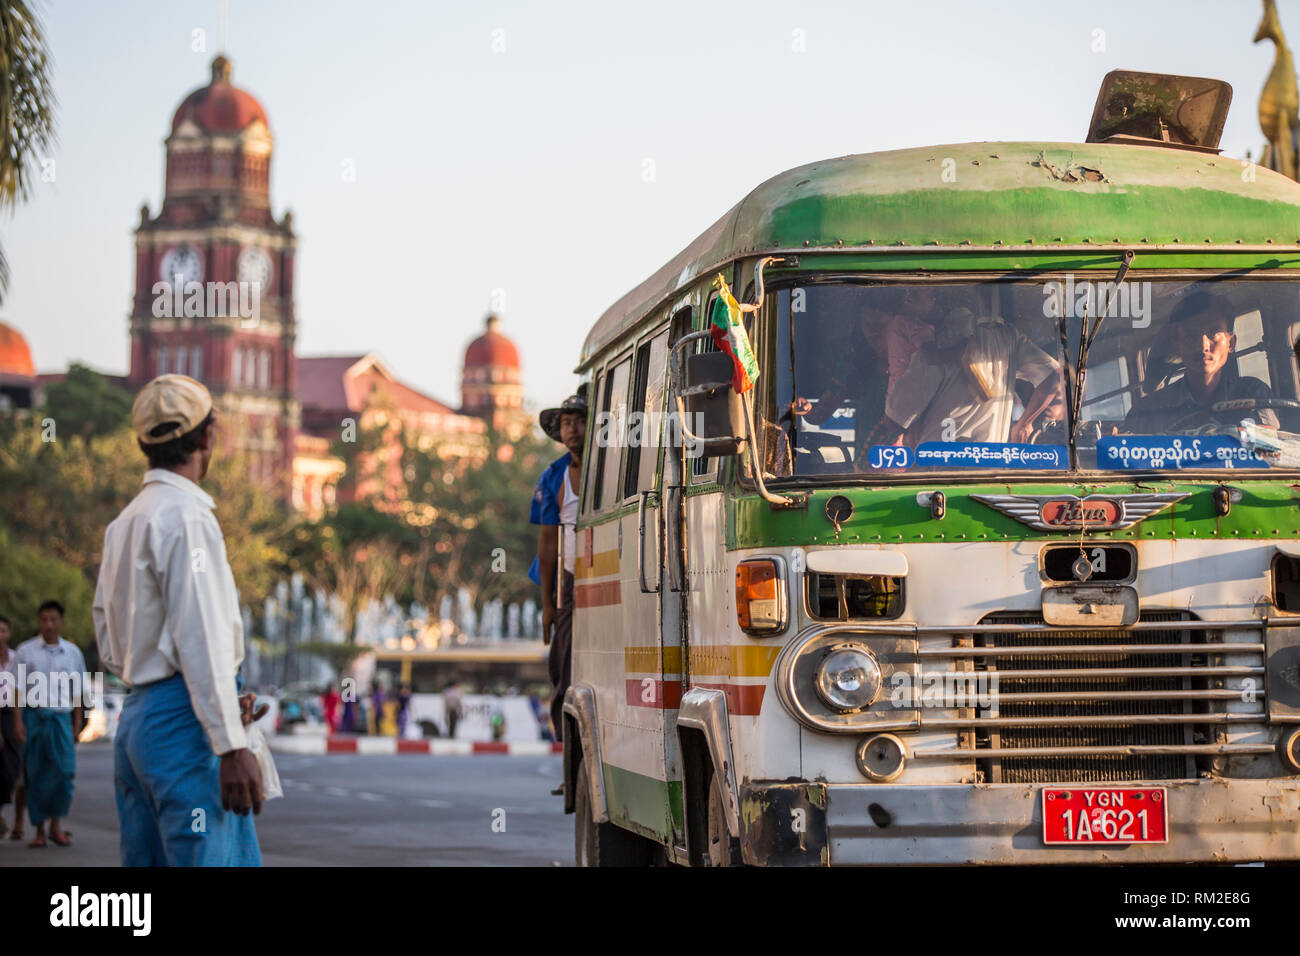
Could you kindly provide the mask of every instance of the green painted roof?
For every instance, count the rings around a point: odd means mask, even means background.
[[[1183,250],[1267,245],[1300,248],[1300,184],[1259,166],[1247,168],[1241,160],[1194,151],[1127,145],[1048,143],[971,143],[848,156],[791,169],[761,184],[677,256],[608,309],[587,337],[583,352],[584,362],[676,291],[733,258],[761,252],[809,252],[816,249],[880,251],[882,247],[1026,247],[1132,246],[1138,249],[1173,246]]]

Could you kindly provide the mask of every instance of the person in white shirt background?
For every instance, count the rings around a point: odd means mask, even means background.
[[[46,825],[48,821],[49,840],[60,846],[70,846],[70,836],[60,824],[70,811],[75,779],[75,743],[82,730],[83,706],[90,703],[84,695],[88,683],[83,654],[76,645],[60,636],[65,610],[58,601],[48,600],[39,607],[37,619],[38,635],[20,644],[14,653],[20,681],[19,693],[26,694],[22,718],[25,735],[23,769],[26,788],[27,813],[36,829],[30,848],[46,847]]]
[[[259,762],[249,748],[246,725],[262,715],[253,711],[253,696],[238,693],[238,673],[245,649],[238,597],[213,499],[198,486],[213,459],[215,418],[211,396],[203,385],[188,376],[169,374],[145,384],[134,403],[131,423],[149,464],[141,491],[107,528],[93,609],[99,652],[105,667],[131,686],[115,736],[115,786],[123,866],[261,865],[261,855],[251,814],[259,813],[265,795]]]

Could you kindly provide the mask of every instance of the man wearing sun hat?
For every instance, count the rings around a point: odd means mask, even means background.
[[[243,629],[237,593],[212,498],[198,486],[213,459],[215,418],[212,399],[205,386],[185,375],[163,375],[145,385],[134,402],[131,419],[139,447],[150,463],[140,492],[107,528],[93,611],[99,651],[105,666],[131,686],[115,738],[115,784],[123,865],[260,865],[260,851],[250,812],[260,812],[264,784],[257,760],[248,747],[245,725],[253,718],[251,700],[238,697],[237,672],[243,657]]]
[[[562,716],[563,698],[569,684],[574,557],[576,549],[577,489],[579,485],[588,411],[584,385],[558,407],[545,409],[539,415],[539,423],[547,436],[565,445],[566,452],[540,475],[534,494],[530,522],[540,526],[537,556],[529,573],[530,578],[541,586],[542,640],[549,645],[548,672],[554,687],[550,707],[554,739],[560,742],[563,734]],[[563,582],[557,594],[561,529],[563,533]]]

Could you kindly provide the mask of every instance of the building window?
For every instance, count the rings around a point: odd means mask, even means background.
[[[168,374],[168,349],[164,346],[158,348],[156,361],[157,375],[163,375]]]
[[[202,350],[200,346],[194,346],[191,348],[190,363],[190,373],[193,378],[201,381],[203,372],[202,365]]]
[[[269,349],[263,349],[260,354],[260,360],[258,372],[258,380],[259,387],[265,389],[269,387],[269,379],[271,354]]]
[[[255,350],[251,348],[245,349],[245,384],[250,387],[256,384],[255,379],[256,369]]]
[[[186,364],[186,359],[187,355],[185,347],[181,346],[176,349],[175,358],[175,362],[174,373],[182,375],[187,374]]]
[[[232,382],[237,385],[242,384],[242,369],[243,349],[236,347],[233,351]]]

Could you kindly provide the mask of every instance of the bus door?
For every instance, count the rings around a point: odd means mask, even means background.
[[[606,798],[611,821],[666,844],[673,840],[674,804],[680,805],[679,784],[669,785],[665,746],[665,709],[678,707],[680,685],[674,681],[676,654],[662,642],[662,491],[659,454],[667,373],[668,331],[667,325],[640,338],[635,348],[612,361],[599,383],[592,452],[593,504],[598,523],[578,538],[576,605],[579,612],[590,609],[599,665],[597,707]],[[608,512],[610,520],[600,521],[600,511]]]

